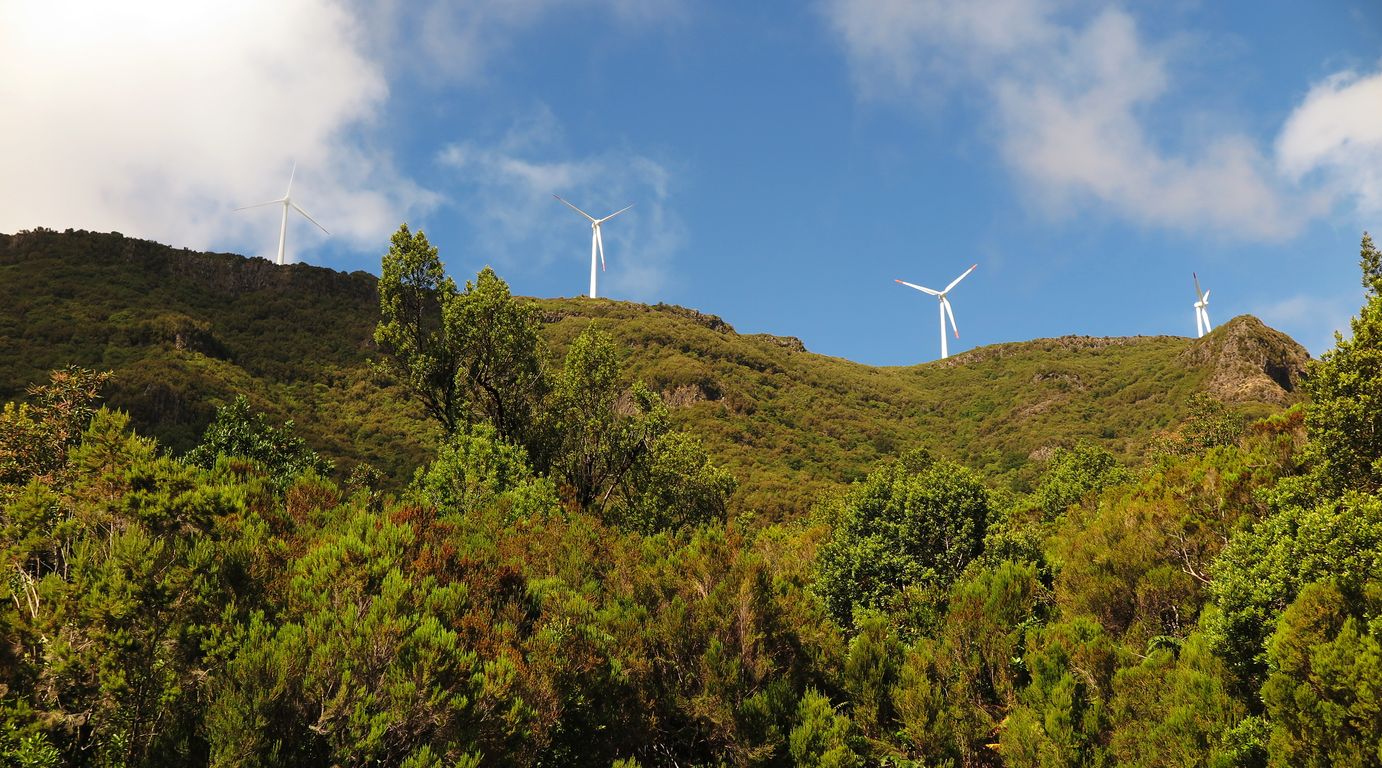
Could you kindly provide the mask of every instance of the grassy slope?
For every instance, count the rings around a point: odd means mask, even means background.
[[[981,348],[940,363],[881,369],[801,351],[795,340],[737,334],[719,319],[681,308],[584,299],[541,300],[554,354],[593,319],[629,349],[629,369],[667,396],[680,423],[700,434],[713,453],[739,476],[744,505],[773,512],[804,509],[824,485],[859,476],[880,458],[917,445],[960,460],[1002,481],[1020,485],[1035,471],[1029,456],[1051,446],[1090,438],[1128,456],[1183,413],[1185,402],[1209,377],[1215,361],[1202,342],[1179,337],[1039,340]],[[417,409],[368,373],[369,342],[377,311],[373,276],[297,265],[282,267],[229,254],[200,254],[109,234],[40,232],[0,237],[0,397],[11,399],[51,368],[71,363],[117,371],[110,402],[131,412],[140,428],[178,451],[191,445],[218,403],[242,392],[277,419],[298,418],[298,430],[319,449],[347,464],[366,459],[401,481],[424,457],[437,435]]]

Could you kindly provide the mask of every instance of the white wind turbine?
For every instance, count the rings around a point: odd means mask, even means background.
[[[233,209],[239,211],[260,207],[279,204],[283,206],[276,264],[281,265],[285,264],[286,231],[289,209],[293,209],[315,225],[325,233],[330,234],[322,225],[317,222],[304,210],[291,200],[291,189],[296,167],[294,162],[287,190],[283,198]]]
[[[950,303],[947,298],[947,294],[977,267],[976,263],[954,280],[943,290],[939,291],[900,280],[894,281],[938,298],[940,319],[940,335],[941,359],[948,357],[947,342],[945,330],[946,319],[948,314],[952,329],[958,340],[958,331]]]
[[[601,224],[630,209],[633,205],[628,206],[600,219],[596,219],[559,196],[554,194],[554,197],[590,221],[592,228],[592,241],[590,283],[589,297],[597,299],[597,273],[596,266],[597,252],[600,269],[604,269],[605,263],[601,230]]]
[[[1198,299],[1194,305],[1197,325],[1198,337],[1202,337],[1213,329],[1207,312],[1210,290],[1201,291],[1196,273],[1192,272]]]

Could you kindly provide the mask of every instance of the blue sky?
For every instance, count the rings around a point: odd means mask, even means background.
[[[587,291],[590,227],[550,197],[555,192],[599,216],[633,202],[634,210],[607,224],[603,296],[680,304],[722,316],[740,331],[799,336],[811,350],[882,366],[922,362],[938,356],[935,300],[892,283],[895,277],[939,288],[974,262],[980,267],[951,294],[961,334],[951,353],[990,343],[1063,335],[1194,334],[1192,270],[1210,290],[1213,321],[1251,312],[1321,354],[1362,301],[1355,259],[1362,229],[1382,230],[1382,5],[1369,1],[1104,4],[1062,0],[900,0],[734,3],[675,0],[494,0],[361,3],[253,0],[210,9],[178,2],[0,2],[0,92],[15,119],[0,126],[0,232],[40,226],[116,230],[181,246],[272,256],[279,222],[273,209],[234,213],[232,207],[278,197],[296,160],[295,200],[334,233],[325,237],[300,219],[289,224],[290,257],[338,269],[374,271],[399,221],[424,229],[458,280],[490,263],[521,295],[572,296]]]

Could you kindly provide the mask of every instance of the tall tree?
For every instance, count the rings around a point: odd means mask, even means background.
[[[1363,284],[1367,289],[1366,303],[1351,321],[1352,337],[1346,340],[1336,333],[1336,345],[1311,370],[1305,385],[1312,399],[1306,421],[1311,440],[1310,454],[1323,490],[1335,496],[1349,489],[1373,493],[1382,488],[1382,259],[1368,235],[1363,236],[1360,263]]]
[[[550,415],[556,450],[552,466],[554,474],[567,485],[576,502],[582,507],[598,511],[605,505],[623,479],[648,457],[656,440],[668,430],[667,414],[656,395],[638,384],[631,393],[631,403],[621,404],[620,366],[612,338],[591,325],[571,345],[552,391]]]
[[[468,423],[484,421],[493,426],[500,439],[524,446],[541,466],[545,447],[537,431],[537,412],[547,386],[541,358],[540,322],[536,306],[514,300],[506,283],[488,266],[466,285],[464,292],[447,297],[442,309],[444,340],[458,365],[455,374],[456,396],[462,404],[463,419]]]
[[[442,319],[442,307],[458,293],[454,281],[446,276],[436,248],[431,246],[423,232],[412,233],[405,222],[392,237],[389,252],[383,257],[379,287],[381,317],[373,336],[384,355],[380,362],[382,368],[403,383],[421,402],[429,415],[440,423],[449,435],[463,419],[457,391],[455,350],[446,342]]]

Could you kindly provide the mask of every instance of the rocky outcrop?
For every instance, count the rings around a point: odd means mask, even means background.
[[[799,338],[790,336],[780,336],[764,333],[762,334],[750,334],[745,336],[745,338],[759,340],[785,349],[791,352],[806,352],[807,350],[804,344]]]
[[[1268,327],[1252,315],[1241,315],[1222,325],[1204,337],[1196,340],[1180,357],[1190,366],[1209,366],[1210,372],[1201,386],[1207,393],[1224,403],[1263,402],[1284,405],[1300,399],[1298,388],[1310,357],[1304,348],[1285,334]]]

